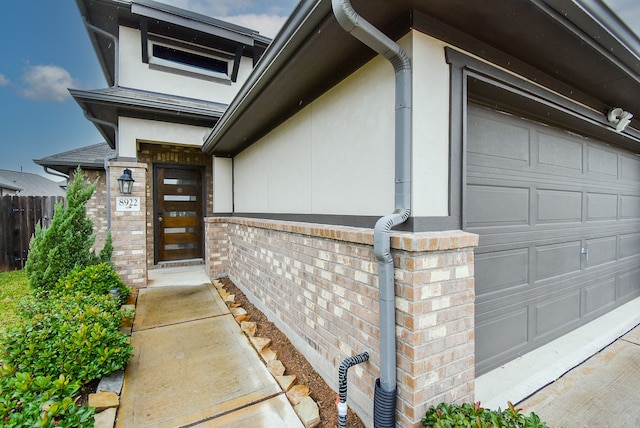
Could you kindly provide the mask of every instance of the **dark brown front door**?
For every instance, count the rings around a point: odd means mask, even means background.
[[[203,253],[202,244],[203,204],[202,169],[171,166],[154,166],[155,184],[154,210],[155,214],[155,238],[156,262],[202,258]]]

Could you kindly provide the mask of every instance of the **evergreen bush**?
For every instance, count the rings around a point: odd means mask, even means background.
[[[76,266],[85,267],[94,264],[110,261],[111,255],[113,249],[110,236],[108,236],[104,247],[97,256],[91,249],[95,241],[93,233],[93,224],[86,214],[86,203],[92,196],[96,183],[90,183],[85,178],[80,168],[78,168],[73,180],[68,186],[66,198],[66,210],[61,203],[56,205],[53,218],[49,227],[44,230],[39,223],[30,243],[30,249],[25,268],[29,281],[30,286],[35,290],[47,292],[53,288],[59,279],[67,275]]]

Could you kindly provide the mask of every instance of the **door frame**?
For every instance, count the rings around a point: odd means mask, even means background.
[[[206,189],[206,167],[204,166],[161,163],[154,163],[153,166],[152,183],[153,189],[152,193],[153,195],[151,215],[153,220],[153,240],[154,256],[153,254],[154,265],[159,264],[159,250],[158,227],[159,223],[156,215],[158,191],[157,181],[158,169],[162,168],[179,169],[199,171],[201,178],[201,190],[200,194],[202,207],[201,226],[201,232],[202,236],[201,243],[201,251],[204,259],[205,246],[204,233],[204,219],[206,215],[206,198],[207,194]],[[179,263],[179,261],[177,260],[173,262]]]

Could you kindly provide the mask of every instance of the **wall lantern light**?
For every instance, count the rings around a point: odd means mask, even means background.
[[[118,179],[119,189],[121,194],[131,194],[132,189],[134,181],[135,181],[132,177],[132,171],[128,169],[124,169],[123,174]]]
[[[609,122],[616,125],[616,131],[621,132],[627,127],[634,115],[627,111],[625,111],[621,108],[612,108],[607,114],[607,118]]]

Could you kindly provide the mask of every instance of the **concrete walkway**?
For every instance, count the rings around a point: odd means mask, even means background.
[[[139,291],[132,336],[134,354],[126,370],[123,389],[115,427],[299,427],[303,426],[283,392],[243,333],[201,266],[159,269],[150,274],[148,288]]]
[[[637,404],[640,400],[640,326],[638,326],[595,355],[554,382],[519,404],[526,414],[534,412],[551,427],[582,428],[635,428],[640,427],[640,409]]]

